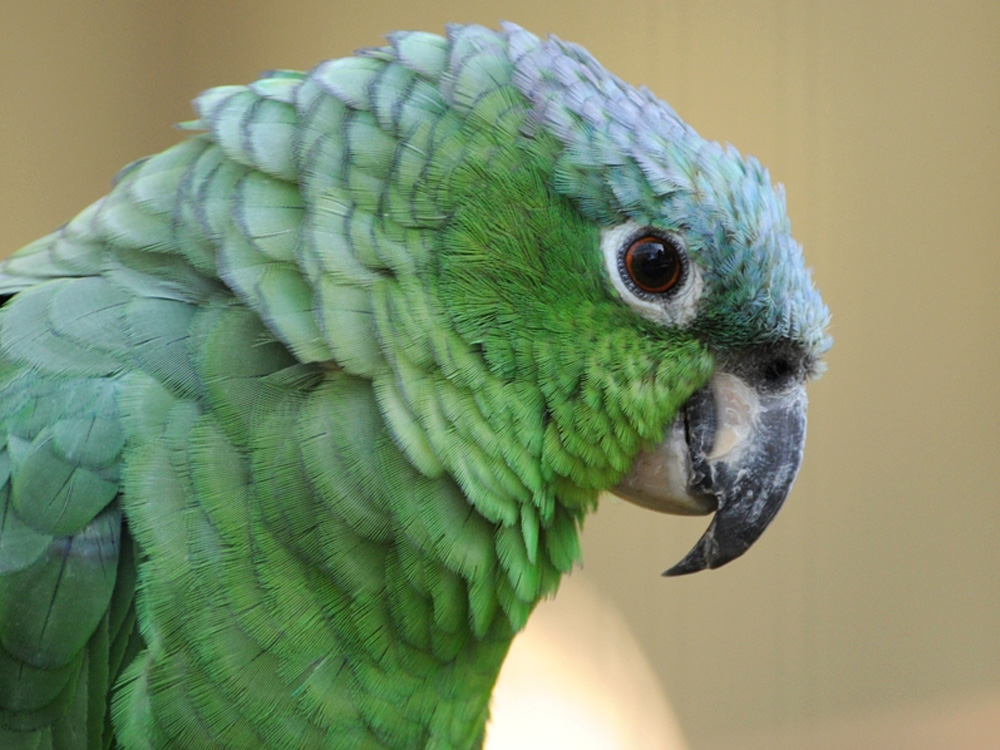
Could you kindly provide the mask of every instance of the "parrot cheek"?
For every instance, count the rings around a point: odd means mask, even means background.
[[[779,510],[789,492],[801,462],[804,445],[807,403],[804,382],[772,393],[728,372],[718,372],[709,383],[691,397],[670,427],[665,440],[653,451],[639,454],[629,474],[611,492],[629,501],[660,512],[689,515],[716,513],[707,531],[684,559],[665,574],[678,575],[721,566],[744,553],[755,542]]]

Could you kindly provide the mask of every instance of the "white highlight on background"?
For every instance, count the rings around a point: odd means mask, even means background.
[[[685,750],[687,746],[660,683],[621,615],[608,603],[602,601],[579,574],[563,578],[557,598],[542,602],[531,617],[526,629],[515,639],[494,691],[491,722],[487,731],[485,750]]]

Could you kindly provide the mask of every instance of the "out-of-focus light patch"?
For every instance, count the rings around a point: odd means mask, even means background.
[[[563,579],[557,598],[539,605],[524,632],[515,639],[494,692],[485,750],[666,750],[684,750],[687,746],[660,684],[623,618],[609,603],[601,601],[579,572]]]

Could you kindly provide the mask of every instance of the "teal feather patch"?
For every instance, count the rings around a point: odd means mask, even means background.
[[[25,611],[21,619],[4,618],[0,624],[0,644],[5,652],[40,668],[59,668],[75,658],[104,614],[114,588],[120,539],[121,515],[115,509],[101,514],[76,535],[54,539],[41,559],[28,567],[0,578],[0,598],[6,612],[19,598],[43,602],[44,606]]]
[[[36,529],[43,529],[55,535],[67,534],[81,527],[116,496],[118,490],[117,473],[89,469],[69,456],[60,455],[52,430],[46,428],[31,443],[12,436],[8,443],[13,478],[11,488],[14,508],[25,522]]]

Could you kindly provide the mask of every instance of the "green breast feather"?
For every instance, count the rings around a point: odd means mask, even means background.
[[[701,139],[662,102],[608,74],[581,48],[505,25],[501,31],[454,25],[445,38],[421,33],[392,33],[387,46],[321,64],[308,73],[273,71],[250,85],[215,88],[199,97],[186,141],[122,170],[109,195],[0,265],[0,746],[7,748],[474,748],[482,744],[491,690],[510,642],[537,604],[579,560],[578,528],[604,489],[661,511],[717,513],[704,537],[672,574],[719,566],[748,549],[782,504],[799,465],[805,421],[804,381],[819,371],[828,316],[790,233],[782,196],[757,162]]]

